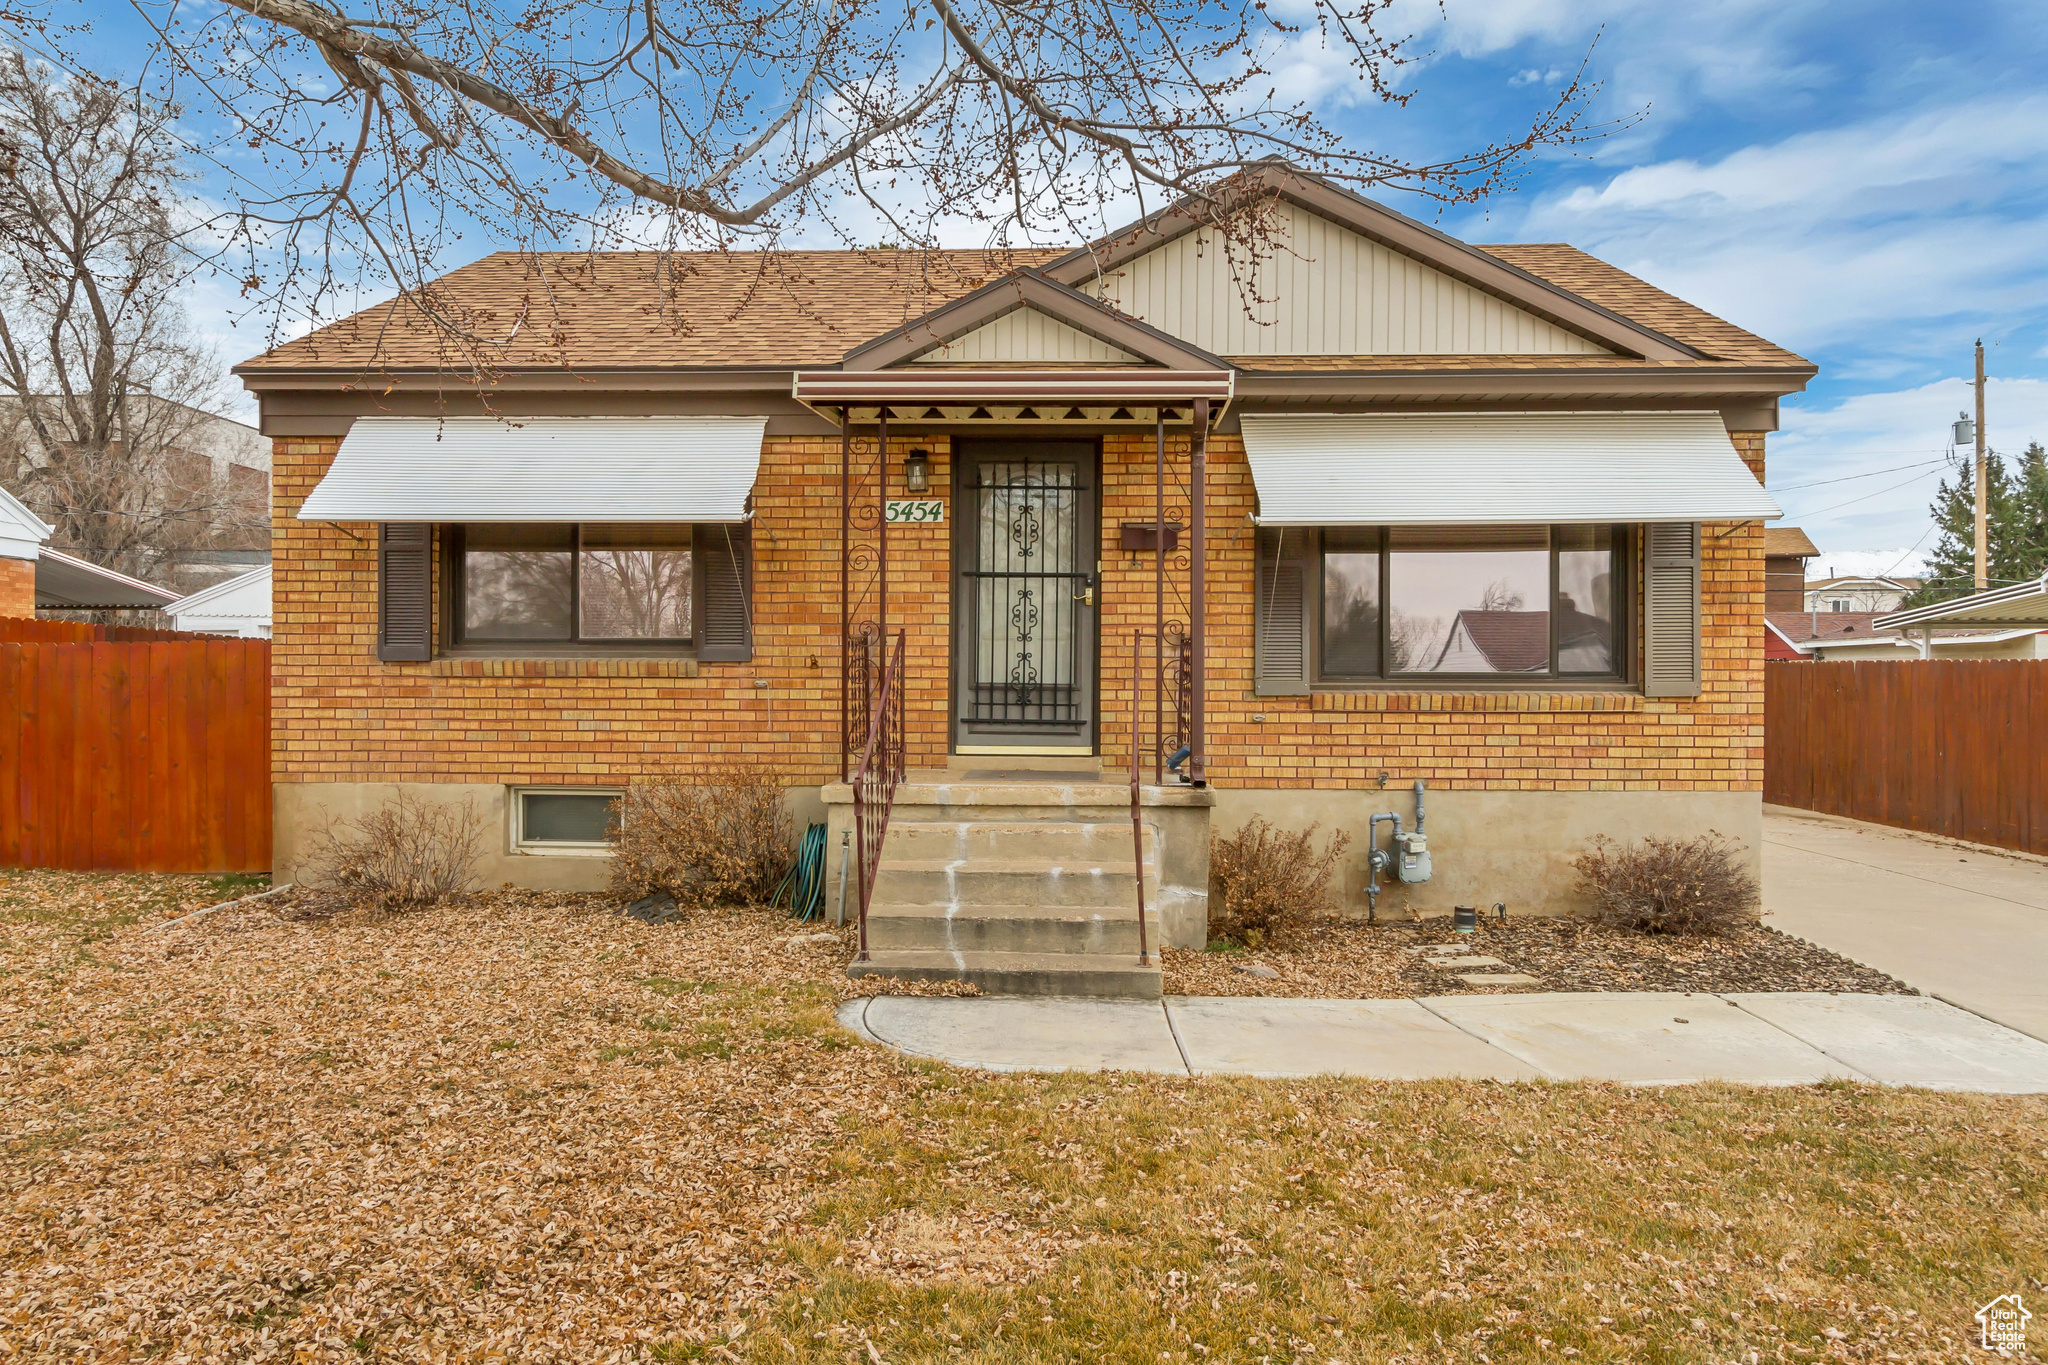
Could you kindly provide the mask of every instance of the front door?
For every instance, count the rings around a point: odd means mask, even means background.
[[[1095,692],[1097,636],[1096,589],[1101,532],[1098,525],[1095,446],[1092,442],[992,441],[958,443],[956,458],[954,690],[957,752],[1093,753],[1096,741]]]

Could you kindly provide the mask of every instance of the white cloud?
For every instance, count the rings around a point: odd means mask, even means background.
[[[1809,408],[1796,399],[1784,405],[1781,431],[1768,442],[1769,483],[1786,516],[1780,525],[1801,525],[1823,553],[1841,565],[1852,552],[1896,555],[1917,542],[1920,553],[1932,547],[1927,509],[1945,474],[1950,422],[1972,406],[1969,382],[1959,376],[1907,389],[1858,395],[1827,408]],[[1987,384],[1986,434],[1993,449],[2014,456],[2033,440],[2048,444],[2048,380],[1993,378]]]
[[[2048,99],[1992,100],[1801,134],[1708,161],[1673,160],[1632,168],[1596,185],[1584,185],[1537,200],[1514,230],[1524,240],[1569,240],[1702,306],[1797,350],[1850,341],[1867,354],[1964,344],[1979,329],[1998,335],[2048,309],[2048,197],[2028,192],[2048,179],[2048,152],[2037,132],[2048,119]]]

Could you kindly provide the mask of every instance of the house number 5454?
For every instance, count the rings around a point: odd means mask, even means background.
[[[891,524],[931,524],[942,523],[944,519],[944,502],[936,500],[889,500],[886,505],[886,519]]]

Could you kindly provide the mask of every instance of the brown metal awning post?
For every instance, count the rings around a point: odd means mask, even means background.
[[[888,411],[885,405],[878,413],[877,494],[877,615],[880,639],[885,649],[888,641],[888,564],[887,541]]]
[[[1163,726],[1163,708],[1165,653],[1164,608],[1166,549],[1164,490],[1165,449],[1165,425],[1163,408],[1157,418],[1155,438],[1155,511],[1154,534],[1155,566],[1154,675],[1154,758],[1155,785],[1164,785],[1165,744]],[[1134,689],[1138,684],[1141,661],[1134,652]]]
[[[1191,655],[1190,744],[1189,777],[1193,786],[1206,786],[1206,765],[1204,715],[1205,670],[1204,650],[1205,632],[1205,495],[1206,451],[1210,407],[1208,398],[1196,398],[1194,405],[1194,430],[1192,434],[1190,520],[1191,542],[1190,602],[1189,638]]]
[[[842,413],[841,432],[839,582],[839,672],[840,706],[839,745],[841,750],[840,777],[841,782],[851,781],[851,756],[849,744],[851,713],[850,676],[850,639],[851,469],[851,424]]]

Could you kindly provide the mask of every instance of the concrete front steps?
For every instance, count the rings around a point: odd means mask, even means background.
[[[1128,788],[1104,783],[968,783],[949,781],[908,783],[898,791],[868,916],[869,962],[849,965],[848,975],[971,982],[989,994],[1157,999],[1160,994],[1157,833],[1149,823],[1143,829],[1149,965],[1138,965],[1137,893],[1140,873],[1134,856]]]

